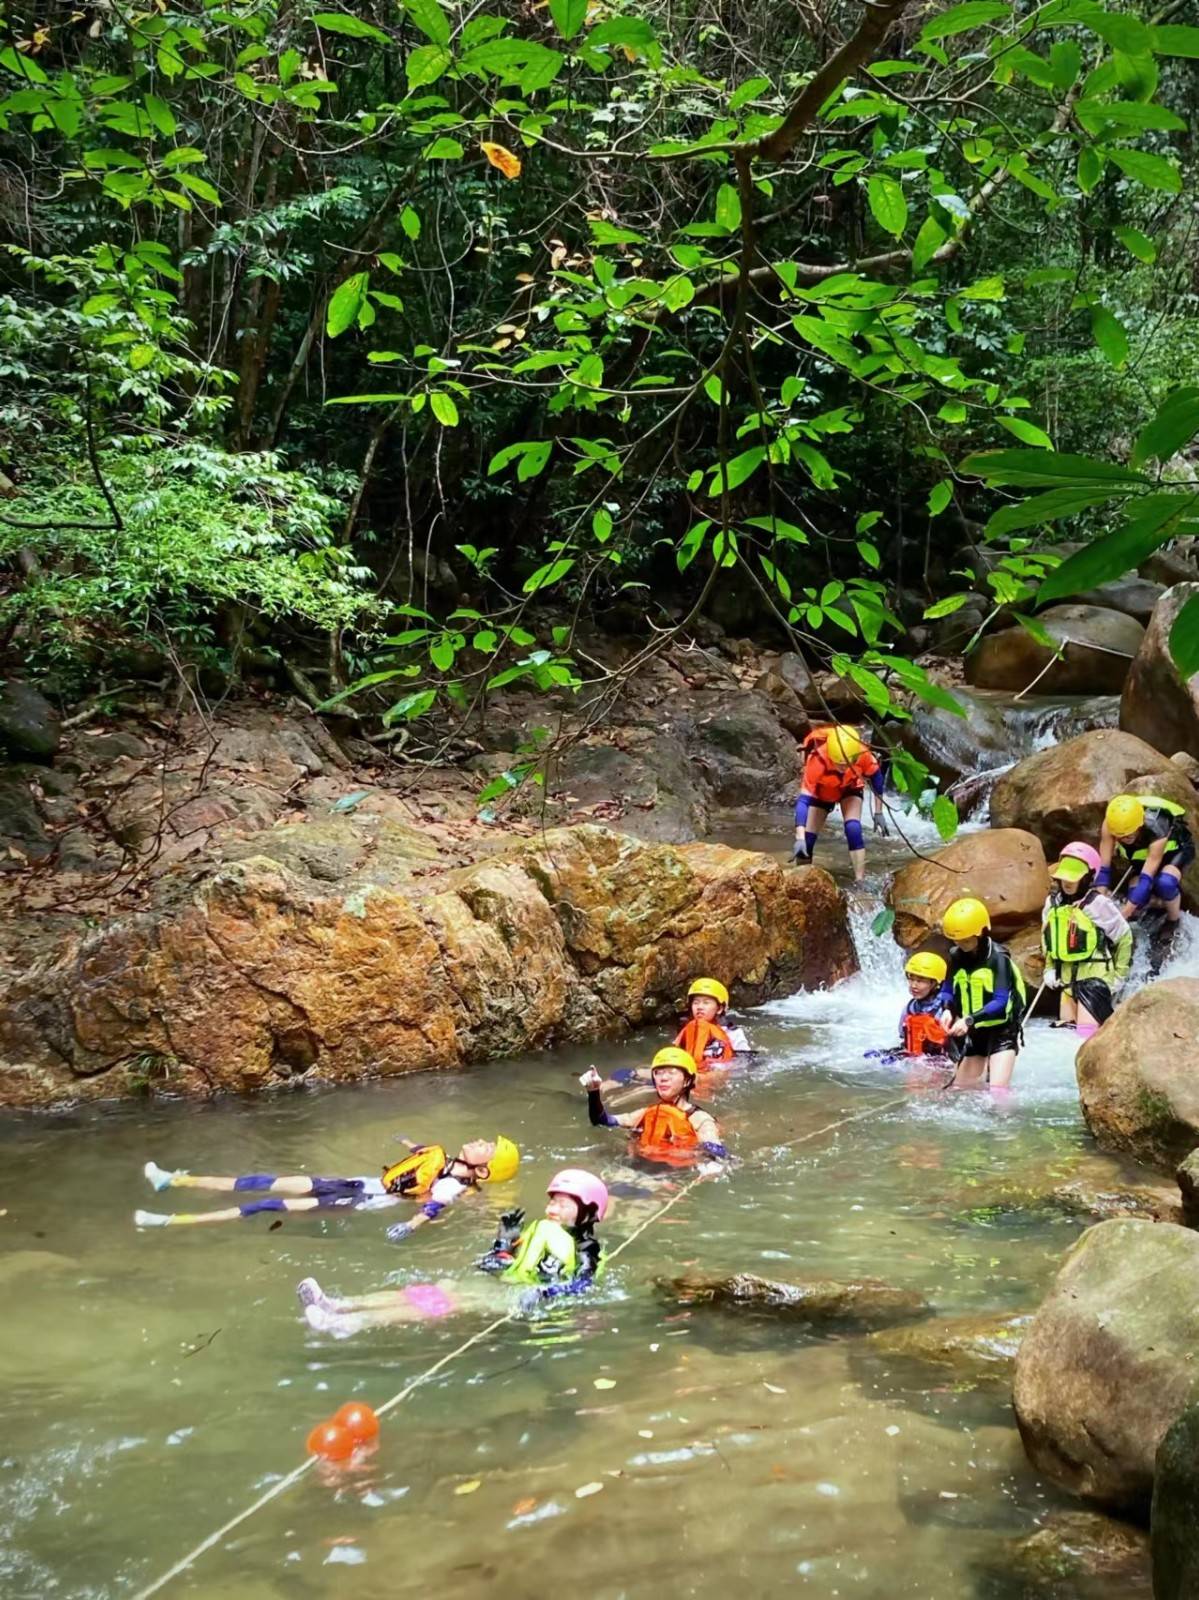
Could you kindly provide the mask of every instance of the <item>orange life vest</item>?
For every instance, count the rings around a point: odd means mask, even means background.
[[[636,1153],[650,1160],[672,1164],[685,1164],[691,1161],[700,1142],[687,1112],[676,1104],[659,1101],[648,1108],[639,1127],[636,1148]]]
[[[823,804],[835,805],[847,794],[863,790],[867,780],[878,767],[869,751],[864,751],[847,766],[838,766],[829,759],[827,752],[827,742],[832,727],[822,727],[814,730],[803,739],[802,747],[806,755],[802,778],[802,791]]]
[[[914,1056],[939,1053],[948,1038],[947,1032],[941,1024],[936,1013],[924,1013],[905,1011],[903,1019],[903,1033],[904,1049],[907,1054]]]
[[[414,1198],[425,1197],[447,1165],[447,1155],[444,1147],[434,1146],[419,1147],[402,1160],[384,1169],[382,1173],[382,1182],[388,1193]]]
[[[674,1045],[688,1052],[698,1068],[734,1059],[736,1053],[728,1034],[719,1024],[698,1019],[692,1019],[684,1025],[674,1040]]]

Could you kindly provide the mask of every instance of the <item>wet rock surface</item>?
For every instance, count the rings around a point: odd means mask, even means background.
[[[16,963],[0,1004],[0,1103],[34,1106],[128,1092],[136,1080],[182,1094],[253,1090],[298,1072],[329,1081],[456,1065],[570,1039],[591,1039],[674,1017],[687,983],[696,971],[720,971],[742,1004],[839,980],[855,967],[842,896],[819,868],[800,875],[761,855],[714,845],[652,846],[594,826],[549,831],[465,869],[439,864],[426,836],[377,817],[355,816],[267,831],[218,867],[164,878],[151,908],[80,935],[44,961]]]
[[[1154,1600],[1194,1600],[1199,1593],[1199,1406],[1189,1406],[1170,1426],[1158,1448],[1151,1512],[1151,1542]]]
[[[1199,1277],[1199,1235],[1170,1224],[1118,1218],[1089,1229],[1069,1252],[1048,1295],[1027,1330],[1017,1358],[1013,1404],[1028,1457],[1036,1469],[1071,1492],[1105,1507],[1142,1517],[1148,1514],[1157,1448],[1171,1422],[1199,1393],[1199,1302],[1193,1288]]]
[[[1002,941],[1038,920],[1050,885],[1044,853],[1038,839],[1027,831],[1008,827],[962,835],[930,857],[916,859],[898,870],[885,896],[895,915],[893,930],[897,942],[906,949],[916,945],[938,929],[944,912],[953,901],[965,896],[978,896],[988,906],[994,935]]]
[[[1032,1314],[1022,1313],[1009,1315],[989,1314],[928,1321],[869,1334],[868,1346],[874,1354],[935,1371],[958,1387],[998,1386],[1006,1390],[1012,1379],[1016,1355]]]
[[[874,1328],[910,1320],[928,1313],[929,1306],[919,1292],[897,1288],[871,1278],[848,1282],[825,1280],[780,1281],[749,1274],[727,1275],[691,1273],[680,1277],[658,1279],[659,1293],[680,1305],[713,1308],[728,1311],[762,1311],[820,1327]]]
[[[1172,978],[1159,981],[1131,996],[1078,1052],[1076,1068],[1082,1110],[1090,1131],[1102,1147],[1123,1153],[1171,1174],[1199,1143],[1199,1074],[1195,1069],[1196,1042],[1199,1038],[1199,978]]]
[[[1004,1564],[989,1567],[978,1600],[1093,1600],[1106,1600],[1115,1593],[1125,1597],[1150,1596],[1149,1544],[1143,1529],[1093,1511],[1050,1511],[1037,1531],[1014,1543]]]
[[[966,682],[979,687],[1020,692],[1035,686],[1038,693],[1119,693],[1146,633],[1141,624],[1123,612],[1096,606],[1074,604],[1050,606],[1036,620],[1065,648],[1057,658],[1018,624],[985,637],[965,659]]]
[[[1176,666],[1169,649],[1169,633],[1186,600],[1199,593],[1199,583],[1177,583],[1160,598],[1130,670],[1121,698],[1120,727],[1169,751],[1184,750],[1199,756],[1199,673],[1185,680]]]

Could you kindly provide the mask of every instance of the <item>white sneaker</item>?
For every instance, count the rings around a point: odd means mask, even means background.
[[[171,1220],[170,1215],[150,1212],[138,1209],[134,1213],[134,1222],[136,1227],[154,1227],[167,1225]]]
[[[169,1171],[160,1168],[153,1160],[146,1162],[143,1170],[145,1178],[151,1185],[155,1192],[159,1192],[171,1186],[175,1178],[186,1174],[181,1172]]]

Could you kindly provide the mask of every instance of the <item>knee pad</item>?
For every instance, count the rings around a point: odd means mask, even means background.
[[[241,1206],[239,1209],[242,1216],[247,1217],[266,1212],[281,1212],[285,1210],[285,1201],[278,1197],[269,1197]]]
[[[847,845],[850,851],[856,851],[865,849],[865,842],[861,822],[857,819],[850,819],[845,821],[844,828]]]
[[[234,1191],[256,1191],[269,1189],[274,1181],[274,1174],[259,1173],[240,1176],[235,1179]]]
[[[1153,883],[1153,893],[1159,900],[1170,901],[1180,898],[1181,890],[1180,880],[1171,873],[1162,872],[1158,874]]]
[[[1146,873],[1141,873],[1128,891],[1128,897],[1130,904],[1142,909],[1149,901],[1153,893],[1155,880]]]
[[[795,824],[797,828],[805,828],[807,823],[809,806],[809,796],[801,793],[796,800],[795,809]]]

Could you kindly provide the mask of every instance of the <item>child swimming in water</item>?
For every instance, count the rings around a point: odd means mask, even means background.
[[[503,1182],[514,1176],[521,1160],[517,1145],[501,1134],[492,1140],[476,1139],[463,1144],[456,1155],[448,1158],[444,1147],[407,1144],[410,1155],[384,1169],[380,1177],[320,1177],[259,1173],[233,1177],[194,1175],[185,1171],[166,1171],[147,1161],[144,1174],[157,1193],[175,1187],[264,1196],[229,1208],[205,1212],[166,1214],[135,1210],[134,1221],[138,1227],[191,1225],[232,1221],[270,1212],[302,1212],[319,1208],[382,1208],[407,1200],[422,1202],[417,1216],[388,1229],[388,1237],[396,1242],[438,1215],[461,1196],[484,1182]]]
[[[696,1076],[694,1059],[684,1050],[674,1045],[658,1051],[651,1064],[651,1075],[656,1098],[652,1104],[618,1116],[606,1111],[602,1099],[603,1080],[593,1066],[578,1080],[588,1093],[589,1116],[592,1125],[630,1129],[636,1134],[632,1152],[648,1161],[673,1165],[689,1164],[703,1152],[718,1162],[729,1158],[715,1117],[690,1099]]]
[[[907,1058],[946,1057],[949,1035],[940,1018],[943,1007],[941,991],[947,977],[948,965],[944,958],[931,951],[916,952],[907,961],[904,968],[910,997],[900,1016],[898,1047],[866,1052],[868,1058],[898,1061]]]
[[[688,989],[687,1004],[688,1017],[673,1041],[673,1045],[689,1053],[697,1072],[734,1064],[739,1059],[746,1060],[754,1053],[750,1041],[742,1027],[725,1027],[729,998],[727,987],[716,978],[702,977],[694,980]],[[643,1068],[623,1068],[613,1071],[602,1083],[604,1089],[651,1083],[651,1073]]]
[[[542,1218],[526,1228],[523,1210],[506,1213],[490,1250],[476,1264],[481,1270],[498,1275],[503,1282],[524,1287],[522,1310],[562,1296],[581,1294],[591,1287],[602,1267],[603,1253],[594,1229],[607,1213],[609,1198],[607,1188],[599,1178],[581,1169],[565,1169],[554,1176],[547,1188],[548,1201]],[[343,1337],[366,1329],[441,1318],[467,1308],[461,1284],[417,1284],[342,1300],[326,1294],[313,1278],[303,1279],[297,1290],[310,1328]]]

